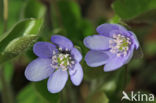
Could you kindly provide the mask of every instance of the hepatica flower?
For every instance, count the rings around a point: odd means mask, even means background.
[[[121,67],[125,64],[127,64],[130,60],[132,58],[134,49],[138,49],[139,47],[139,43],[134,33],[125,29],[123,26],[116,24],[103,24],[99,26],[98,26],[96,30],[100,34],[98,35],[89,36],[84,39],[84,45],[90,49],[90,51],[86,54],[85,59],[86,63],[91,67],[95,67],[99,66],[104,65],[104,71],[112,71],[117,69]]]
[[[70,40],[63,36],[57,35],[55,35],[51,37],[51,39],[52,43],[46,42],[38,42],[34,45],[33,50],[33,52],[39,57],[33,61],[26,67],[25,74],[26,78],[31,81],[40,81],[49,77],[47,85],[48,90],[52,93],[56,93],[61,91],[64,87],[68,79],[68,72],[71,80],[74,85],[78,86],[81,82],[83,78],[83,71],[81,66],[79,62],[81,61],[82,57],[81,53],[77,49],[73,47],[73,43]]]

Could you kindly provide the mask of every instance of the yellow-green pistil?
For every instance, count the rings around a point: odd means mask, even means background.
[[[71,55],[68,53],[67,52],[69,51],[65,50],[67,51],[62,51],[61,47],[60,49],[59,47],[59,51],[57,54],[54,50],[53,52],[52,61],[52,68],[56,69],[60,69],[59,68],[63,70],[63,71],[67,70],[67,69],[72,67],[73,63],[74,65],[75,63],[72,59]]]
[[[110,52],[115,53],[118,57],[122,55],[126,56],[128,52],[131,42],[130,43],[130,38],[120,34],[115,35],[117,34],[114,34],[113,36],[113,40],[110,40],[109,43],[110,48]]]

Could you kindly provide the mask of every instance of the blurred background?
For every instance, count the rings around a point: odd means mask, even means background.
[[[141,91],[141,93],[148,93],[156,94],[156,0],[0,0],[0,70],[0,103],[121,103],[122,91],[125,90],[126,92],[135,91]],[[39,82],[31,82],[27,81],[24,75],[25,68],[32,60],[36,58],[32,51],[33,44],[38,41],[46,41],[50,42],[50,37],[54,34],[58,34],[63,35],[71,39],[84,56],[88,50],[84,47],[83,42],[84,37],[91,35],[96,34],[96,27],[104,23],[118,23],[125,26],[128,30],[132,30],[138,38],[141,48],[137,51],[135,51],[133,58],[127,66],[128,70],[126,72],[125,66],[113,72],[103,72],[103,67],[91,68],[87,66],[84,60],[80,61],[84,71],[84,78],[82,84],[77,87],[73,85],[69,79],[62,92],[56,94],[52,94],[47,91],[47,80]],[[134,102],[123,101],[123,103],[156,103],[156,101],[152,102]]]

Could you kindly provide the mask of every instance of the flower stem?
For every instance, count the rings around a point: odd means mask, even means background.
[[[128,65],[125,65],[125,79],[123,85],[123,91],[126,91],[126,87],[127,83],[128,79],[127,81],[128,77]],[[120,103],[124,103],[124,100],[120,102]]]
[[[2,102],[5,103],[14,103],[13,94],[11,87],[7,81],[5,77],[5,72],[4,71],[3,64],[1,64],[0,67],[0,80],[2,87]],[[4,22],[3,23],[4,27],[3,32],[6,32],[7,30],[8,15],[8,0],[3,0],[3,18]]]
[[[8,0],[3,0],[3,13],[4,25],[4,33],[7,29],[7,25],[8,17]]]
[[[2,99],[3,103],[13,103],[13,97],[12,92],[10,86],[7,82],[4,74],[4,70],[1,66],[0,71],[0,81],[2,85]]]

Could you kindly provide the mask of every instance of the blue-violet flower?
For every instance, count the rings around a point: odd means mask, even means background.
[[[138,49],[139,47],[139,43],[134,33],[130,31],[127,30],[122,26],[118,24],[109,24],[105,23],[107,24],[103,24],[97,27],[96,31],[97,31],[99,35],[95,35],[86,37],[84,40],[84,45],[91,50],[86,54],[85,59],[86,63],[91,67],[95,67],[100,66],[105,64],[104,69],[104,71],[112,71],[117,69],[128,63],[131,59],[132,58],[134,49]]]
[[[73,84],[77,86],[80,84],[83,78],[83,71],[81,66],[79,62],[81,61],[82,57],[81,53],[77,50],[79,49],[74,48],[73,44],[70,40],[63,36],[57,35],[55,35],[51,37],[51,39],[52,43],[46,42],[37,42],[33,47],[33,51],[38,57],[38,58],[34,60],[26,67],[25,74],[26,78],[31,81],[40,81],[49,77],[47,85],[48,90],[52,93],[56,93],[61,91],[64,87],[68,79],[68,73],[69,71],[70,78]]]

